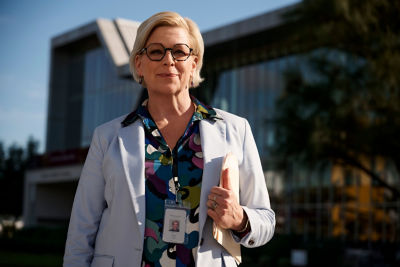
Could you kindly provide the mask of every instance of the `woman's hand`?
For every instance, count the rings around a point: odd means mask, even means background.
[[[222,187],[215,186],[212,188],[208,197],[207,205],[208,209],[207,213],[214,221],[217,225],[224,229],[230,229],[236,231],[242,230],[245,226],[248,219],[246,214],[240,204],[232,189],[229,176],[229,169],[225,169],[222,173]]]

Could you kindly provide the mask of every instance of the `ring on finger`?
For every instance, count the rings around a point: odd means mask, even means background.
[[[217,198],[215,194],[213,197],[213,201],[216,202],[216,198]]]
[[[214,210],[217,208],[218,204],[214,201],[212,205]]]

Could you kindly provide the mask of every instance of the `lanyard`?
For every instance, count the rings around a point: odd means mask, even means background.
[[[180,191],[180,187],[178,175],[178,167],[177,148],[177,144],[172,151],[172,171],[173,179],[175,187],[175,200],[177,204],[181,202],[179,191]]]

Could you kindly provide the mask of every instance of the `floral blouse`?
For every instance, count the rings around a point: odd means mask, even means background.
[[[199,122],[204,119],[214,120],[218,118],[215,111],[211,108],[206,106],[192,96],[195,107],[195,111],[185,130],[172,151],[167,144],[147,109],[147,99],[132,115],[127,124],[131,123],[137,118],[141,119],[145,127],[145,178],[146,214],[144,244],[144,249],[142,257],[142,266],[195,266],[195,258],[199,241],[199,209],[203,167],[203,158],[199,126]],[[172,177],[178,176],[179,189],[178,193],[181,200],[186,203],[190,203],[190,209],[186,224],[187,243],[183,244],[166,243],[162,240],[163,228],[170,226],[164,224],[164,201],[167,199],[176,200],[176,183]]]

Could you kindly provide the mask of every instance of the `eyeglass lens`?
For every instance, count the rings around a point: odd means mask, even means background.
[[[146,49],[146,53],[147,55],[151,60],[158,61],[162,60],[165,55],[167,50],[170,50],[172,55],[175,60],[179,61],[183,61],[187,59],[190,55],[191,50],[190,49],[186,44],[176,44],[171,48],[165,48],[162,44],[156,43],[151,43]]]

